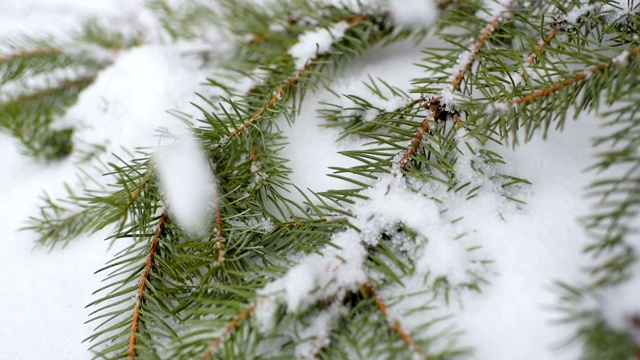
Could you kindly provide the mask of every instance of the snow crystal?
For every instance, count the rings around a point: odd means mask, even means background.
[[[436,2],[431,0],[391,0],[389,5],[392,17],[395,23],[402,26],[413,27],[429,27],[437,21],[439,13],[439,10]]]
[[[350,27],[347,22],[342,21],[329,28],[323,28],[306,32],[300,35],[297,43],[288,50],[288,53],[295,59],[295,67],[299,70],[304,69],[308,62],[313,59],[318,55],[326,53],[331,47],[334,42],[342,38],[345,32]]]
[[[213,218],[217,199],[217,189],[214,177],[208,161],[204,153],[195,139],[189,136],[185,136],[175,143],[158,150],[155,156],[155,160],[161,187],[170,214],[184,230],[191,234],[202,234],[206,232]]]

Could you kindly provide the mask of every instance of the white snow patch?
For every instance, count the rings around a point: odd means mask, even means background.
[[[295,351],[297,359],[317,359],[319,350],[329,344],[330,340],[330,333],[334,326],[333,324],[341,313],[342,308],[340,303],[336,302],[328,309],[319,313],[307,321],[309,325],[301,328],[298,332],[298,337],[304,340],[296,345]]]
[[[360,240],[358,234],[353,229],[333,235],[332,244],[321,250],[321,254],[312,254],[302,258],[298,264],[290,269],[285,276],[269,284],[259,292],[260,297],[267,298],[257,309],[259,321],[265,331],[273,327],[272,319],[273,313],[277,308],[276,304],[285,304],[288,312],[296,313],[303,311],[310,305],[321,299],[327,299],[351,290],[355,290],[357,286],[367,281],[367,276],[364,265],[367,252]]]
[[[591,5],[583,6],[579,6],[575,8],[571,11],[565,16],[560,18],[558,21],[561,22],[565,19],[568,24],[573,24],[577,23],[578,19],[583,16],[593,11],[600,9],[602,6],[602,4],[593,4]]]
[[[299,41],[288,50],[288,52],[294,59],[296,69],[300,70],[305,68],[308,62],[313,59],[318,55],[326,53],[331,47],[334,42],[342,38],[345,32],[350,27],[347,22],[342,21],[335,24],[328,28],[323,28],[306,32],[300,35],[298,39]]]
[[[484,3],[484,8],[476,12],[476,16],[488,22],[491,22],[497,18],[509,8],[511,4],[512,0],[485,0]]]
[[[425,28],[430,26],[436,22],[440,13],[437,3],[431,0],[390,0],[389,6],[392,17],[395,23],[402,26],[413,27],[421,27]]]
[[[201,68],[202,62],[197,57],[183,55],[194,47],[184,45],[149,45],[123,51],[112,65],[100,73],[95,82],[82,92],[76,104],[68,110],[64,118],[56,121],[56,127],[75,127],[74,144],[79,151],[93,151],[93,145],[106,146],[106,152],[119,152],[121,147],[131,149],[157,145],[160,140],[153,135],[161,128],[173,133],[180,133],[184,127],[183,122],[165,112],[169,109],[178,110],[189,115],[196,115],[199,111],[188,102],[199,102],[196,92],[212,97],[214,88],[201,85],[203,80],[210,75],[209,71]]]
[[[195,139],[189,136],[185,136],[172,145],[164,147],[158,150],[155,157],[160,183],[169,213],[186,232],[198,235],[206,232],[214,216],[218,194],[217,187],[212,171],[204,153]]]

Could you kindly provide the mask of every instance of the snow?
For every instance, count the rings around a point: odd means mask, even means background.
[[[390,0],[389,7],[392,17],[395,23],[402,26],[413,27],[421,27],[428,28],[438,19],[439,11],[437,3],[431,0]]]
[[[317,300],[353,290],[369,279],[363,265],[367,252],[364,244],[375,244],[382,230],[394,234],[394,245],[419,259],[414,275],[403,280],[406,288],[390,288],[379,294],[385,300],[424,284],[424,274],[430,272],[435,277],[446,277],[454,286],[470,281],[469,270],[488,278],[480,294],[462,289],[455,290],[450,303],[424,295],[411,296],[389,308],[389,313],[408,329],[416,329],[424,319],[408,311],[418,304],[433,302],[435,313],[452,318],[441,325],[464,330],[461,342],[474,348],[473,359],[564,359],[577,357],[579,348],[555,350],[553,346],[568,338],[576,328],[553,323],[562,315],[549,309],[559,302],[552,285],[558,280],[579,283],[586,278],[581,269],[587,262],[581,251],[588,241],[577,219],[587,214],[591,204],[582,191],[596,176],[583,170],[592,163],[590,138],[602,134],[596,119],[587,114],[575,122],[568,122],[563,133],[551,132],[546,140],[537,138],[515,149],[493,147],[505,157],[506,166],[483,168],[488,176],[481,176],[468,165],[478,158],[463,145],[456,169],[461,181],[472,181],[485,188],[481,194],[467,201],[462,194],[448,194],[436,185],[425,186],[390,175],[381,178],[365,193],[371,198],[354,204],[351,210],[362,231],[349,230],[333,235],[332,243],[320,253],[301,257],[285,277],[264,288],[255,316],[265,331],[273,326],[273,316],[281,305],[290,313],[301,313]],[[108,230],[73,241],[65,249],[33,249],[35,234],[18,230],[37,210],[43,190],[55,198],[64,196],[63,182],[73,182],[78,157],[44,165],[20,154],[14,140],[0,133],[0,184],[5,190],[0,201],[0,220],[5,230],[0,258],[0,343],[6,358],[87,359],[91,357],[81,341],[93,332],[84,306],[95,298],[90,293],[99,287],[100,277],[92,273],[112,257],[122,245],[104,243]],[[124,155],[121,148],[146,147],[148,152],[160,147],[156,157],[169,209],[186,231],[202,232],[210,222],[217,189],[209,163],[192,138],[156,137],[159,127],[175,134],[184,134],[194,110],[187,103],[198,100],[194,93],[210,91],[199,83],[209,74],[197,57],[184,55],[202,45],[167,45],[156,44],[120,52],[57,125],[78,127],[74,139],[77,149],[88,151],[95,145],[106,146],[99,158],[109,161],[111,152]],[[314,191],[348,188],[348,184],[327,176],[331,166],[348,167],[357,163],[338,152],[368,146],[360,137],[338,140],[339,130],[323,127],[324,121],[315,113],[321,100],[336,101],[329,92],[323,89],[308,95],[295,125],[281,127],[290,141],[281,156],[291,159],[292,183]],[[27,0],[0,3],[0,34],[10,34],[17,30],[66,32],[82,17],[99,14],[145,30],[154,27],[140,1],[104,0],[94,2]],[[375,49],[354,61],[336,81],[337,93],[371,97],[363,83],[368,73],[404,90],[413,78],[426,76],[419,67],[406,66],[421,59],[420,46],[408,43]],[[603,316],[610,326],[639,336],[632,317],[640,311],[637,299],[640,280],[636,263],[631,281],[602,293],[599,300]],[[344,33],[345,24],[304,34],[290,52],[299,69]],[[328,330],[341,310],[336,306],[314,315],[300,335],[314,340],[297,344],[296,356],[311,357],[328,339]],[[516,191],[526,205],[519,206],[504,197],[499,186],[490,177],[499,171],[531,180],[532,185]],[[434,8],[430,1],[402,7],[410,2],[394,1],[396,21],[401,24],[403,11],[425,26],[436,13],[415,12],[420,7]],[[399,222],[422,235],[416,243],[403,242],[402,233],[392,233]],[[402,97],[373,104],[384,111],[406,102]],[[169,108],[188,113],[184,123],[165,112]],[[274,224],[253,220],[250,225],[269,231]],[[191,191],[199,186],[209,195],[200,198],[202,191]],[[251,167],[259,176],[260,164]],[[184,156],[198,161],[181,161]],[[457,141],[465,141],[462,132]]]
[[[202,235],[208,230],[215,214],[218,195],[217,186],[211,168],[203,150],[193,137],[188,135],[182,137],[174,144],[160,148],[154,156],[163,195],[171,217],[176,220],[181,228],[191,234]]]
[[[100,73],[94,83],[81,94],[79,100],[55,126],[60,127],[72,126],[77,128],[74,137],[78,150],[91,152],[94,145],[108,145],[107,151],[120,152],[120,148],[134,149],[137,147],[148,148],[159,144],[168,139],[154,136],[160,128],[173,133],[182,132],[185,126],[184,122],[166,112],[170,109],[193,115],[197,113],[188,101],[197,102],[196,92],[211,96],[211,89],[201,85],[203,81],[210,73],[202,67],[202,60],[195,56],[187,55],[194,45],[147,45],[121,52],[113,64]]]
[[[367,280],[364,264],[367,252],[360,240],[358,233],[354,229],[335,234],[332,238],[332,244],[325,247],[320,254],[312,254],[300,259],[299,263],[290,269],[285,276],[269,284],[259,292],[259,296],[267,299],[258,306],[256,312],[264,331],[270,331],[274,326],[272,320],[277,308],[274,304],[282,304],[286,306],[288,313],[298,313],[304,311],[310,305],[321,299],[330,299],[335,296],[342,297],[346,291],[356,290],[358,285],[364,284]]]
[[[313,59],[318,55],[326,53],[331,47],[334,42],[342,38],[345,32],[349,27],[348,23],[343,21],[335,24],[328,28],[322,28],[315,30],[308,31],[300,35],[299,34],[298,42],[290,48],[288,52],[294,59],[296,69],[300,70],[304,69],[308,62]]]

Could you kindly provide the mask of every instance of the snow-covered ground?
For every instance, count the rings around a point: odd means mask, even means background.
[[[587,213],[589,204],[583,197],[583,189],[594,177],[585,171],[593,157],[589,139],[598,133],[597,120],[586,116],[568,124],[562,133],[552,132],[547,140],[537,139],[514,150],[501,149],[512,174],[530,180],[524,210],[510,215],[507,222],[486,218],[482,204],[471,205],[461,210],[467,224],[479,233],[486,253],[493,255],[492,275],[482,294],[464,299],[464,306],[456,310],[455,322],[466,331],[462,341],[476,349],[475,359],[565,359],[575,357],[575,348],[558,350],[553,347],[571,335],[572,327],[553,324],[559,315],[551,310],[558,298],[552,287],[555,280],[575,281],[581,278],[580,268],[585,260],[580,254],[586,238],[576,219]],[[6,359],[88,359],[90,355],[81,341],[91,334],[92,326],[83,324],[87,319],[86,305],[93,299],[91,293],[99,287],[100,277],[92,274],[116,253],[104,240],[106,231],[71,242],[66,248],[49,251],[34,247],[35,234],[20,230],[29,216],[35,215],[40,197],[45,191],[54,198],[64,195],[62,184],[74,178],[73,158],[53,164],[42,164],[20,154],[12,138],[0,133],[0,186],[4,190],[0,198],[0,221],[3,231],[0,259],[0,350]],[[142,144],[152,146],[159,143],[154,131],[162,127],[179,132],[183,125],[162,110],[176,109],[197,114],[188,104],[196,91],[206,91],[199,84],[208,73],[181,55],[185,46],[149,45],[122,53],[84,93],[64,120],[79,127],[76,137],[92,142],[104,142],[111,151]],[[142,5],[143,1],[107,0],[94,1],[64,0],[0,0],[0,35],[7,36],[18,32],[63,34],[74,29],[83,17],[92,15],[117,19],[121,23],[147,30],[155,25]],[[322,121],[315,113],[317,101],[330,99],[330,93],[322,90],[305,98],[305,106],[295,126],[284,131],[291,140],[283,155],[292,159],[293,180],[299,187],[321,191],[337,186],[336,179],[325,177],[329,166],[346,166],[350,161],[336,152],[362,145],[356,141],[347,140],[336,143],[337,130],[321,127]],[[422,75],[421,68],[406,66],[421,59],[420,49],[412,44],[399,44],[383,49],[377,49],[355,61],[337,83],[347,89],[367,79],[368,73],[401,88],[408,88],[411,79]],[[313,157],[318,161],[303,161]]]

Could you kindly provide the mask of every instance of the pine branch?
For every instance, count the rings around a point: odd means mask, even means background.
[[[150,247],[140,279],[136,296],[136,302],[134,306],[131,323],[131,327],[127,351],[128,359],[134,359],[136,356],[136,340],[138,335],[140,320],[140,310],[145,300],[145,293],[147,289],[150,274],[153,270],[155,261],[156,254],[160,244],[159,239],[163,232],[168,218],[166,210],[164,210],[157,223],[156,228],[150,242]]]

